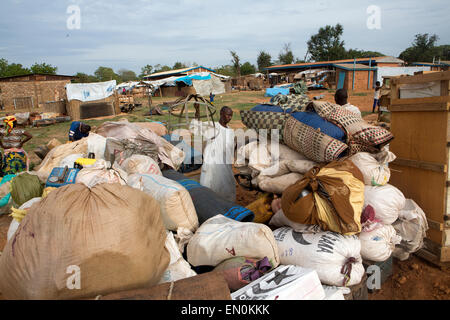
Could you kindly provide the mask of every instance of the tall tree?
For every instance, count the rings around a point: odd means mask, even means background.
[[[218,74],[229,76],[232,77],[236,75],[234,67],[230,65],[223,65],[219,67],[216,67],[215,69]]]
[[[35,63],[30,68],[32,73],[41,74],[56,74],[58,68],[51,65],[44,63],[40,63],[42,64]]]
[[[136,73],[130,70],[122,69],[121,68],[118,72],[118,74],[122,80],[122,81],[126,82],[130,81],[134,81],[138,79]]]
[[[231,57],[232,55],[232,59],[231,61],[235,70],[235,72],[236,76],[240,77],[241,75],[241,68],[240,59],[236,52],[234,51],[230,51]]]
[[[172,68],[170,68],[170,67],[166,65],[162,66],[159,64],[158,64],[154,66],[154,73],[163,72],[172,70]]]
[[[271,55],[268,53],[264,51],[260,51],[258,55],[257,60],[258,70],[261,72],[263,72],[265,68],[266,68],[272,65],[271,59]]]
[[[450,45],[441,45],[436,47],[437,55],[437,59],[449,61],[447,60],[450,60]]]
[[[187,67],[184,63],[180,62],[176,62],[173,67],[172,69],[175,70],[180,69],[187,68]]]
[[[152,73],[153,67],[154,66],[149,65],[148,63],[147,65],[141,68],[141,73],[139,77],[141,78]]]
[[[122,82],[120,76],[115,73],[112,68],[111,68],[100,66],[94,73],[95,77],[99,79],[99,81],[108,81],[115,80],[119,83]]]
[[[295,58],[291,48],[291,44],[290,43],[286,43],[283,48],[278,57],[279,63],[284,65],[285,64],[292,64],[295,60]]]
[[[385,55],[379,52],[375,51],[367,51],[355,49],[349,49],[347,52],[347,57],[348,59],[359,58],[363,58],[378,57],[385,56]]]
[[[26,75],[31,73],[31,69],[25,68],[20,64],[16,64],[14,63],[10,64],[6,59],[0,59],[0,77],[5,77],[22,75]]]
[[[253,65],[249,62],[245,62],[241,67],[241,75],[247,75],[256,73],[256,69],[254,65]]]
[[[320,28],[317,34],[313,35],[307,43],[308,48],[308,52],[310,56],[309,60],[316,61],[327,61],[345,59],[346,57],[346,51],[344,47],[344,42],[341,38],[343,31],[343,26],[338,23],[334,27],[329,25]]]
[[[412,46],[404,50],[399,56],[399,58],[409,63],[416,62],[432,62],[434,57],[438,54],[438,50],[436,49],[435,44],[438,39],[438,35],[434,34],[430,36],[427,32],[426,34],[416,34],[414,42],[413,41]]]

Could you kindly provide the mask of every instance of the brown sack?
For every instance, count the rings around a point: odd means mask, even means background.
[[[142,128],[151,130],[159,136],[162,136],[167,134],[168,132],[167,128],[162,124],[161,123],[153,122],[136,122],[135,124]]]
[[[323,231],[332,231],[346,235],[352,235],[361,232],[361,226],[360,219],[364,203],[364,186],[362,172],[349,160],[343,161],[335,161],[321,168],[315,167],[305,174],[304,178],[288,188],[283,192],[282,199],[282,209],[288,219],[294,222],[311,225],[319,225]],[[302,195],[305,188],[309,188],[310,193]]]
[[[22,221],[13,238],[7,244],[0,259],[0,291],[6,299],[75,299],[137,288],[158,283],[169,263],[169,254],[165,246],[166,235],[159,212],[159,205],[153,198],[138,190],[117,184],[101,184],[90,189],[81,184],[72,184],[53,191],[38,204],[34,205]]]

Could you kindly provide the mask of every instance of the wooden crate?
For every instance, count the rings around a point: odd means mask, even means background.
[[[450,115],[449,111],[450,103],[449,89],[450,71],[410,76],[395,77],[391,81],[391,103],[389,107],[391,114],[391,130],[395,138],[390,145],[390,150],[398,157],[391,165],[391,184],[399,188],[407,198],[413,199],[424,210],[430,227],[423,251],[426,251],[427,260],[437,263],[450,262],[450,224],[448,220],[450,216],[450,202],[449,195],[450,177],[449,173],[450,131]],[[416,85],[437,82],[440,86],[440,96],[402,99],[400,94],[402,86],[409,85]]]

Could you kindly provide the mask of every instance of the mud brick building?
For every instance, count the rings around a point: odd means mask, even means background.
[[[45,104],[49,102],[60,101],[66,99],[65,85],[72,82],[70,81],[76,77],[71,76],[59,75],[31,74],[30,75],[16,76],[0,78],[0,106],[4,110],[28,110],[30,111],[42,109]]]

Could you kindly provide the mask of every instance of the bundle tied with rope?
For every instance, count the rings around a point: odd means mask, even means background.
[[[306,173],[303,179],[299,181],[285,190],[282,197],[282,208],[284,213],[288,219],[294,222],[310,225],[319,225],[322,230],[327,231],[333,231],[345,235],[353,235],[361,232],[361,215],[364,204],[364,186],[363,177],[360,171],[349,159],[342,161],[335,161],[323,167],[315,167]]]

